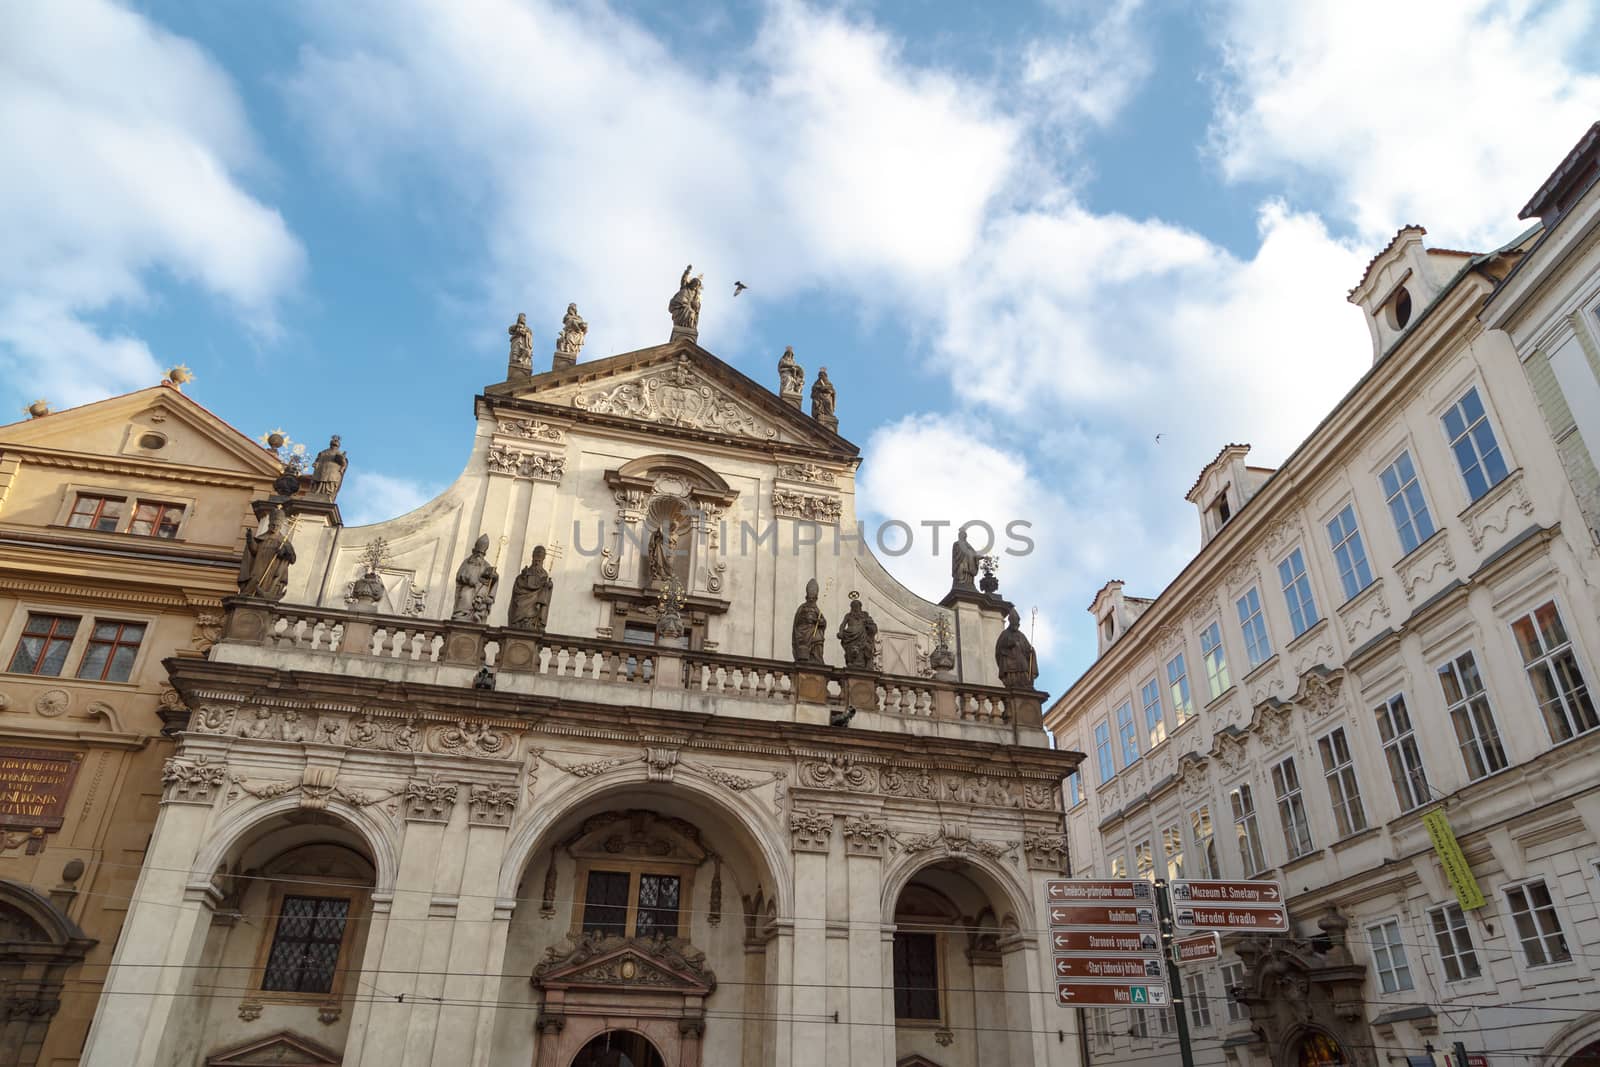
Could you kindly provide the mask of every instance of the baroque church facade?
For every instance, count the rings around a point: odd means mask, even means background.
[[[1049,746],[1026,638],[973,545],[954,548],[951,592],[936,605],[901,587],[874,558],[856,520],[857,448],[838,434],[833,386],[820,374],[804,411],[802,368],[785,352],[773,392],[698,347],[699,283],[685,271],[668,344],[579,363],[584,324],[570,306],[549,371],[534,372],[527,324],[512,326],[509,375],[474,399],[472,453],[459,480],[418,510],[369,527],[343,527],[334,501],[345,464],[336,442],[309,476],[287,475],[258,501],[240,572],[241,595],[224,601],[220,637],[203,656],[170,659],[175,748],[164,767],[160,810],[81,1061],[86,1065],[471,1064],[485,1067],[740,1064],[1065,1064],[1079,1061],[1075,1013],[1056,1007],[1042,909],[1043,881],[1067,872],[1061,783],[1081,757]]]

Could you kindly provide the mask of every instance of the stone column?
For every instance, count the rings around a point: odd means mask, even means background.
[[[1027,936],[1013,936],[1002,939],[999,945],[1004,976],[1006,1041],[1010,1064],[1046,1064],[1060,1061],[1059,1057],[1053,1061],[1045,1037],[1045,1005],[1050,998],[1044,991],[1043,966],[1036,940]]]
[[[892,984],[892,973],[883,970],[881,892],[881,855],[884,837],[874,825],[863,834],[861,822],[854,824],[858,834],[846,837],[846,868],[848,887],[848,1021],[851,1025],[849,1063],[854,1067],[885,1067],[894,1061],[892,989],[884,995],[879,992]]]
[[[828,1037],[823,1019],[827,1013],[827,947],[825,905],[826,900],[829,832],[821,841],[822,851],[797,851],[795,855],[795,908],[793,945],[792,992],[790,1014],[793,1018],[789,1056],[784,1062],[802,1063],[813,1062],[826,1047]]]
[[[189,873],[202,846],[211,809],[209,797],[202,803],[164,799],[85,1045],[81,1061],[84,1067],[166,1067],[173,1062],[173,1054],[196,1004],[186,994],[193,985],[210,926],[212,903],[206,890],[188,891]]]
[[[505,938],[495,936],[497,931],[508,927],[510,919],[497,923],[496,900],[482,890],[496,885],[516,795],[515,787],[471,786],[465,847],[445,968],[449,973],[441,985],[446,1006],[440,1009],[432,1062],[488,1063],[489,1047],[477,1045],[482,1040],[492,1041],[495,1002],[501,997],[497,976],[503,967]],[[485,798],[500,798],[502,789],[512,798],[503,808],[487,804]]]

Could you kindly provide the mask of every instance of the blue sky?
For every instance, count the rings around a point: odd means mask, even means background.
[[[25,3],[0,1],[0,135],[13,151],[0,190],[0,403],[14,410],[40,396],[59,407],[149,384],[179,361],[198,374],[190,393],[252,436],[279,424],[314,448],[338,431],[355,464],[342,502],[350,519],[379,519],[426,499],[458,474],[469,446],[472,396],[504,373],[507,323],[525,311],[544,357],[568,300],[590,321],[589,359],[666,340],[665,302],[685,261],[708,277],[701,343],[762,382],[787,343],[810,373],[825,363],[838,388],[842,431],[866,450],[860,496],[875,518],[1031,520],[1039,550],[1002,565],[1002,587],[1035,622],[1047,686],[1058,690],[1088,663],[1094,636],[1083,609],[1105,578],[1123,577],[1133,593],[1156,593],[1198,547],[1198,524],[1182,493],[1225,441],[1252,442],[1252,463],[1277,464],[1371,362],[1366,329],[1343,295],[1399,224],[1421,222],[1438,245],[1484,249],[1517,233],[1516,211],[1600,109],[1600,16],[1588,1],[1421,3],[1138,2],[669,4],[479,0],[444,3]],[[946,561],[917,552],[888,563],[913,588],[937,598],[949,579]]]

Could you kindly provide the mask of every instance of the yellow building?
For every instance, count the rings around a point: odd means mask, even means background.
[[[273,455],[172,386],[167,384],[0,427],[0,1066],[76,1064],[141,865],[162,790],[162,765],[173,745],[162,733],[163,715],[177,704],[162,662],[173,655],[201,656],[218,634],[222,597],[234,592],[251,499],[265,495],[280,467]]]

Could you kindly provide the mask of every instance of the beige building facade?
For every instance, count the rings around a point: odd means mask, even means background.
[[[1158,597],[1138,600],[1111,581],[1089,607],[1101,636],[1099,658],[1045,717],[1062,746],[1087,753],[1081,775],[1069,780],[1069,834],[1075,874],[1134,878],[1267,877],[1284,883],[1293,929],[1287,937],[1225,936],[1220,964],[1186,967],[1181,991],[1201,1065],[1383,1064],[1461,1043],[1493,1064],[1587,1062],[1600,1035],[1592,993],[1600,951],[1600,811],[1592,788],[1600,726],[1592,688],[1600,662],[1600,557],[1563,436],[1552,433],[1516,333],[1486,326],[1479,313],[1529,272],[1537,230],[1486,256],[1426,247],[1420,227],[1406,227],[1373,260],[1350,298],[1368,317],[1375,364],[1277,471],[1249,466],[1247,445],[1228,445],[1202,472],[1190,496],[1202,524],[1202,550]],[[1087,1013],[1090,1058],[1178,1063],[1171,1015],[1117,1009]],[[1442,811],[1465,858],[1450,877],[1422,816]],[[1566,272],[1549,305],[1573,306],[1598,283],[1592,262],[1585,278]]]
[[[555,1067],[597,1064],[1076,1064],[1075,1016],[1055,1006],[1040,911],[1044,880],[1065,870],[1061,783],[1080,757],[1050,747],[1008,603],[959,551],[949,595],[935,605],[902,588],[878,563],[855,520],[856,448],[838,434],[832,385],[814,387],[808,413],[792,354],[769,391],[697,346],[686,271],[669,344],[579,363],[582,320],[569,308],[551,371],[533,372],[527,324],[512,326],[509,376],[473,400],[471,456],[458,482],[416,511],[370,527],[344,528],[316,492],[264,498],[252,548],[262,581],[225,605],[222,636],[204,658],[170,661],[184,715],[148,853],[83,1059],[86,1064],[458,1064]]]
[[[162,764],[176,743],[162,732],[178,703],[162,662],[174,656],[201,656],[221,632],[223,597],[233,592],[251,500],[266,491],[279,467],[265,451],[169,383],[0,428],[0,1013],[0,1064],[21,1066],[77,1064],[119,931],[131,905],[162,790]]]

